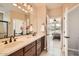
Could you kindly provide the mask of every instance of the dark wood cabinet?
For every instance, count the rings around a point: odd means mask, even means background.
[[[24,48],[24,53],[25,53],[34,46],[35,46],[35,42],[34,42],[30,44],[25,47]]]
[[[32,43],[28,45],[29,46],[24,47],[24,56],[35,56],[37,54],[35,53],[36,49],[35,42]]]
[[[45,43],[45,37],[41,37],[43,38],[40,38],[37,40],[33,42],[21,49],[9,55],[10,56],[37,56],[41,54],[41,53],[44,49],[44,43],[45,45],[44,41]]]
[[[33,47],[30,49],[25,53],[24,52],[24,56],[35,56],[35,50],[36,52],[35,47],[36,46]]]
[[[41,51],[41,39],[38,39],[37,42],[37,49],[36,47],[37,51],[37,56],[40,55]]]
[[[45,46],[45,36],[41,38],[41,51],[43,51]]]
[[[23,49],[21,49],[9,55],[10,56],[23,56]]]

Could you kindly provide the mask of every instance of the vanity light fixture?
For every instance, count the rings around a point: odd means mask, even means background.
[[[25,12],[26,13],[31,13],[33,10],[32,5],[25,3],[20,4],[14,3],[13,2],[13,6],[17,6],[17,8],[18,8]],[[24,6],[24,7],[23,8],[23,6]]]

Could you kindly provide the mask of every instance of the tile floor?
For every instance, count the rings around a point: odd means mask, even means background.
[[[46,38],[48,38],[47,41],[47,50],[49,51],[43,51],[40,56],[60,56],[61,55],[61,51],[60,48],[61,50],[60,45],[60,41],[56,39],[55,40],[51,39],[53,38],[51,35]]]

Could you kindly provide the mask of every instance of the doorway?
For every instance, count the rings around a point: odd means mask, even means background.
[[[58,18],[50,18],[52,19],[48,18],[47,19],[47,47],[48,55],[51,56],[60,56],[61,54],[61,17],[56,17]]]

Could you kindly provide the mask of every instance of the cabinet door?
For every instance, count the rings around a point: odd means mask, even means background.
[[[41,51],[43,51],[45,46],[45,36],[41,38]]]
[[[15,52],[8,56],[23,56],[23,49],[21,49]]]
[[[33,47],[27,51],[24,55],[25,56],[35,56],[35,46]]]
[[[41,54],[41,39],[40,39],[38,40],[37,41],[37,56]]]
[[[24,47],[24,53],[25,53],[29,50],[34,46],[35,46],[35,42],[32,43],[28,45],[29,46]]]
[[[37,47],[37,56],[41,54],[41,45],[36,45],[40,47]]]

